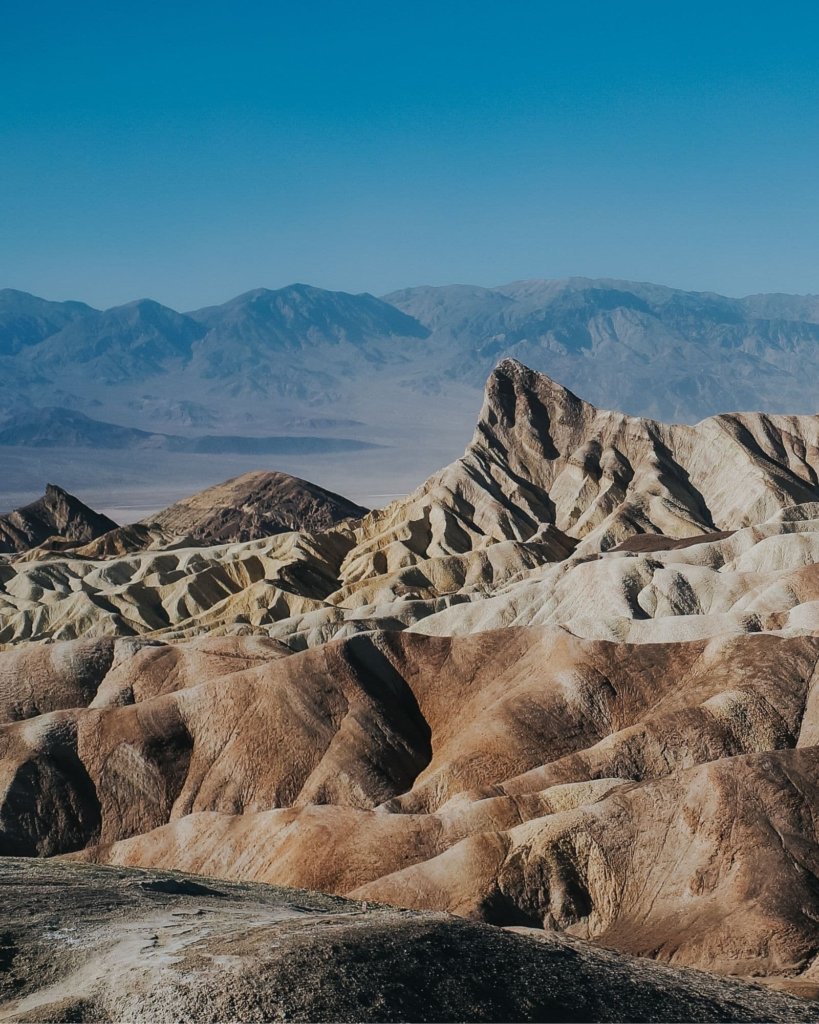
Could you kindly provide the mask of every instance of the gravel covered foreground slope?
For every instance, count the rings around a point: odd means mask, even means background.
[[[7,859],[0,861],[0,893],[4,907],[0,955],[0,1021],[35,1022],[78,1021],[199,1022],[280,1020],[303,1021],[749,1021],[800,1022],[816,1020],[815,1008],[804,1001],[693,971],[672,969],[550,935],[539,940],[436,913],[420,913],[277,887],[235,884],[177,874],[71,866],[64,863]]]

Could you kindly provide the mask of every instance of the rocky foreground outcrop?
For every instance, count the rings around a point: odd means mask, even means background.
[[[303,891],[226,882],[177,874],[75,867],[55,862],[0,860],[0,883],[4,905],[0,991],[0,1021],[33,1022],[149,1020],[161,1024],[183,1021],[487,1021],[740,1021],[807,1022],[815,1019],[813,1006],[800,1000],[697,972],[661,966],[553,935],[516,934],[440,914],[410,912],[367,902],[353,902]]]

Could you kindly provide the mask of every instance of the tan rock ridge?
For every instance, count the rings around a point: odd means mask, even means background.
[[[741,528],[767,519],[786,506],[819,500],[819,417],[735,414],[713,417],[694,426],[669,425],[597,409],[547,377],[508,359],[498,365],[487,384],[484,404],[474,438],[464,457],[435,475],[410,496],[368,516],[356,531],[357,543],[346,559],[341,573],[347,582],[382,573],[435,555],[458,554],[504,540],[530,541],[547,524],[581,544],[581,551],[605,551],[637,533],[661,533],[673,539]]]
[[[315,534],[283,534],[247,545],[212,546],[190,555],[183,540],[163,541],[166,531],[215,533],[248,529],[271,509],[286,507],[293,478],[251,473],[172,507],[165,522],[142,538],[112,535],[61,557],[35,558],[0,568],[0,643],[86,634],[147,634],[180,639],[202,631],[262,630],[299,648],[378,626],[400,629],[428,619],[419,629],[457,631],[536,621],[561,623],[582,634],[633,640],[667,635],[640,624],[665,614],[666,602],[623,601],[635,586],[641,592],[651,565],[684,556],[679,543],[712,549],[738,530],[746,547],[758,528],[784,535],[813,531],[819,418],[736,414],[714,417],[695,426],[667,425],[595,409],[549,379],[507,359],[491,376],[475,437],[464,457],[435,475],[410,496],[356,521],[345,521]],[[772,617],[792,610],[781,589],[767,618],[741,616],[735,602],[723,610],[734,622],[676,623],[674,638],[722,629],[777,628]],[[579,608],[589,609],[588,581],[606,576],[620,590],[614,604],[623,612],[607,632],[583,619]],[[535,584],[546,593],[567,575],[575,609],[546,614],[527,607]],[[701,615],[702,600],[673,598],[674,616]],[[259,561],[264,577],[235,575],[225,584],[225,568]],[[306,486],[297,481],[299,515],[310,521]],[[788,566],[793,538],[780,544],[782,570]],[[679,585],[700,592],[689,569]],[[628,566],[611,560],[612,555],[642,556]],[[115,569],[86,564],[102,558],[118,563]]]
[[[119,558],[96,560],[72,557],[0,564],[0,643],[94,635],[148,635],[174,630],[183,635],[188,630],[202,632],[226,623],[254,628],[322,607],[327,596],[337,587],[337,567],[351,541],[338,532],[314,535],[287,533],[267,540],[208,548],[174,547],[134,552]]]
[[[137,635],[165,639],[252,632],[277,638],[296,650],[371,629],[402,629],[446,635],[528,624],[560,625],[581,636],[635,642],[660,642],[760,630],[791,634],[814,631],[819,625],[819,608],[815,566],[819,552],[819,504],[788,507],[765,523],[732,532],[728,537],[713,533],[689,538],[684,545],[652,535],[638,535],[640,548],[651,541],[651,552],[618,547],[606,552],[576,552],[546,530],[531,542],[503,541],[460,555],[439,555],[395,571],[338,586],[341,567],[356,539],[345,525],[316,535],[290,533],[256,542],[200,548],[159,548],[111,559],[57,558],[0,564],[0,643],[100,635]]]

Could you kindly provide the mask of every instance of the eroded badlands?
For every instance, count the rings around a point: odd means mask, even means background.
[[[671,426],[597,410],[543,376],[507,360],[492,374],[474,440],[464,456],[393,506],[319,530],[287,532],[246,542],[204,546],[191,501],[183,537],[154,532],[133,551],[100,540],[65,551],[44,547],[0,561],[0,852],[297,886],[514,928],[546,930],[620,951],[758,981],[803,995],[819,996],[819,688],[819,418],[728,414],[691,426]]]

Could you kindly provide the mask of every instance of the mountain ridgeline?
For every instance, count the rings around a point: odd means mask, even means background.
[[[364,516],[369,510],[314,484],[279,472],[259,471],[238,476],[181,500],[151,516],[149,521],[119,526],[106,516],[98,514],[61,488],[48,483],[43,497],[0,518],[0,554],[22,555],[27,562],[70,551],[72,557],[106,559],[132,552],[184,544],[191,546],[251,541],[294,531],[321,531]]]
[[[174,429],[253,435],[286,428],[293,420],[361,421],[361,439],[384,423],[426,416],[444,394],[478,391],[493,365],[509,355],[559,380],[599,406],[620,408],[629,413],[687,422],[727,409],[814,412],[813,380],[819,368],[819,297],[762,294],[738,299],[635,282],[574,278],[560,281],[523,281],[495,288],[456,286],[408,288],[380,298],[295,285],[276,290],[256,289],[221,304],[181,314],[147,298],[101,312],[78,302],[50,302],[13,290],[0,291],[0,364],[8,414],[25,408],[60,407],[121,426],[173,434]],[[3,444],[26,444],[7,433]]]

